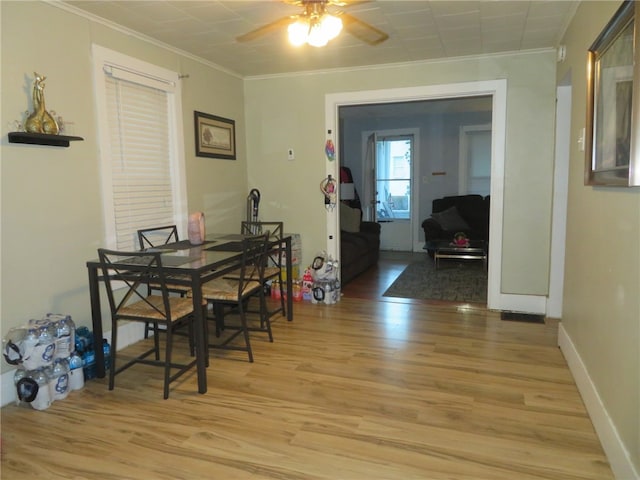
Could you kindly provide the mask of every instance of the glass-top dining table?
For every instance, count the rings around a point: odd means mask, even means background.
[[[191,288],[194,308],[194,328],[195,332],[198,393],[207,393],[206,360],[207,340],[204,335],[206,319],[203,315],[201,285],[213,279],[221,276],[236,268],[242,256],[241,245],[243,234],[211,234],[206,236],[204,243],[200,245],[193,245],[187,240],[164,245],[155,249],[163,252],[162,257],[163,268],[166,274],[172,276],[171,283],[181,283],[174,276],[185,276],[184,285]],[[103,337],[102,315],[99,285],[103,279],[98,258],[87,262],[93,334],[95,345],[100,345]],[[285,234],[279,239],[273,238],[271,249],[283,248],[286,261],[286,292],[292,292],[291,235]],[[96,374],[99,379],[105,376],[103,348],[95,348]],[[286,295],[286,314],[288,322],[293,320],[293,302],[292,295]]]

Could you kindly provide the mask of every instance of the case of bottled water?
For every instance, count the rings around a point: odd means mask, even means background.
[[[17,366],[14,376],[14,382],[18,405],[29,405],[36,410],[45,410],[55,401],[64,400],[72,390],[79,390],[84,386],[85,376],[85,367],[92,368],[93,373],[89,378],[95,377],[95,362],[85,362],[81,354],[88,356],[93,355],[93,338],[91,333],[85,326],[78,329],[82,336],[76,335],[77,331],[71,315],[48,313],[40,319],[31,319],[23,326],[10,329],[3,339],[3,355],[8,364]],[[105,358],[109,358],[110,348],[105,339],[101,346],[105,354]],[[76,351],[79,344],[83,348],[81,352]]]

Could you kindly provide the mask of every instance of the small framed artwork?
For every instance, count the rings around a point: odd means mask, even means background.
[[[587,106],[587,117],[585,133],[585,185],[636,186],[640,185],[640,124],[638,123],[640,111],[640,65],[635,64],[637,42],[635,1],[625,1],[599,35],[588,51]]]
[[[233,120],[208,114],[202,112],[194,111],[195,131],[196,156],[236,160],[235,130],[235,121]]]

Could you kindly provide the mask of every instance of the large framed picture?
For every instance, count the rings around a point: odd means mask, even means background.
[[[235,121],[233,120],[208,114],[202,112],[194,111],[195,131],[196,156],[236,160],[235,130]]]
[[[585,185],[635,186],[640,185],[640,161],[637,157],[640,153],[638,141],[640,140],[638,116],[640,104],[639,80],[640,62],[634,62],[637,39],[635,1],[625,1],[610,20],[588,51],[587,106],[587,117],[585,133]]]

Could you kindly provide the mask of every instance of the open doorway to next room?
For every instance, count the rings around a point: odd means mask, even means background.
[[[424,234],[421,228],[422,221],[431,215],[433,199],[476,192],[484,196],[490,194],[492,99],[491,94],[467,97],[342,106],[338,107],[340,165],[350,168],[355,188],[362,202],[363,218],[379,222],[381,226],[381,250],[421,252],[424,245]],[[406,149],[400,154],[398,148]]]

